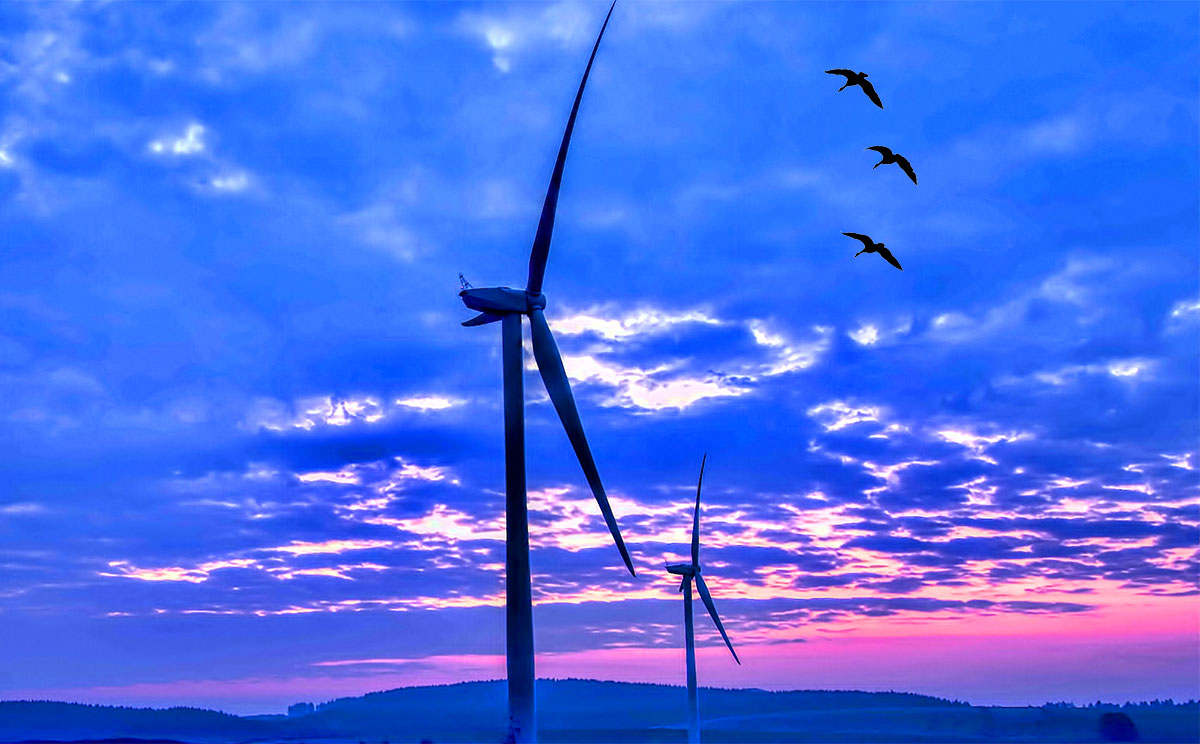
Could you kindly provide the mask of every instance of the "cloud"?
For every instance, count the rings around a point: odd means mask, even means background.
[[[424,412],[429,411],[439,411],[462,405],[464,400],[438,395],[418,395],[396,400],[396,404]]]
[[[459,25],[467,33],[480,39],[492,53],[492,63],[500,73],[510,73],[514,57],[529,48],[551,41],[563,46],[576,46],[593,33],[594,17],[588,6],[574,2],[557,2],[536,7],[536,13],[529,6],[510,11],[504,15],[494,12],[463,12],[459,17]]]
[[[183,133],[176,137],[169,137],[155,140],[149,143],[148,147],[150,151],[156,154],[184,156],[194,155],[205,151],[204,135],[206,130],[202,124],[193,123],[188,125]]]
[[[563,361],[569,377],[576,382],[601,386],[614,390],[602,405],[646,411],[683,410],[705,400],[738,397],[753,393],[756,385],[769,378],[810,369],[829,347],[833,329],[822,327],[812,328],[813,340],[798,341],[772,330],[766,321],[755,319],[739,322],[720,319],[703,310],[671,312],[649,306],[607,318],[605,308],[597,308],[554,321],[555,334],[565,338]],[[665,334],[672,334],[682,347],[695,347],[700,334],[713,329],[729,329],[741,336],[745,351],[734,358],[701,358],[701,354],[687,354],[671,359],[657,359],[648,367],[624,362],[631,348],[643,348]],[[570,349],[581,346],[587,353],[571,353]]]
[[[237,192],[244,191],[249,184],[249,177],[243,172],[239,172],[223,176],[214,177],[211,181],[211,186],[219,191]]]
[[[825,431],[836,431],[860,422],[879,422],[881,413],[881,409],[877,407],[854,407],[843,401],[831,401],[808,409],[808,415],[822,421]]]
[[[288,545],[262,549],[268,552],[282,552],[294,555],[332,554],[338,554],[347,551],[371,549],[390,546],[390,542],[375,540],[329,540],[318,543],[294,542]]]
[[[281,432],[290,429],[312,430],[318,426],[343,427],[355,422],[376,423],[385,417],[383,405],[378,399],[371,396],[341,398],[337,399],[331,396],[313,396],[298,400],[292,405],[269,399],[261,399],[255,402],[245,419],[245,426],[252,429],[261,428]]]
[[[556,319],[552,325],[557,335],[576,335],[592,333],[607,341],[618,341],[643,336],[652,336],[668,332],[677,326],[696,323],[717,326],[723,325],[722,321],[712,317],[704,310],[691,310],[674,313],[649,307],[631,311],[615,317],[606,317],[614,314],[611,308],[596,308]]]
[[[747,390],[714,377],[706,379],[690,379],[684,378],[664,379],[673,369],[672,365],[665,365],[649,370],[633,367],[622,367],[618,364],[605,362],[592,356],[563,356],[563,362],[570,378],[578,382],[594,382],[616,389],[615,394],[608,400],[609,405],[654,411],[668,409],[684,409],[700,401],[713,398],[743,395]]]
[[[192,568],[172,567],[149,569],[135,567],[124,561],[112,561],[108,563],[117,573],[100,572],[100,576],[128,578],[152,582],[180,582],[201,583],[207,580],[212,572],[223,569],[234,568],[243,568],[254,565],[254,561],[247,559],[214,561],[204,563]]]
[[[896,342],[899,338],[906,335],[912,330],[913,322],[911,317],[904,317],[890,322],[879,321],[864,322],[857,328],[846,332],[846,335],[860,345],[869,347],[884,345]]]

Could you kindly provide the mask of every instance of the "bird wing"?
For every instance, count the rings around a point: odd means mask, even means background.
[[[879,254],[898,269],[903,270],[900,264],[890,251],[885,247],[881,246],[877,249]]]
[[[883,105],[871,82],[865,79],[860,81],[860,85],[864,92],[870,99],[873,102],[882,109]]]
[[[824,71],[828,74],[836,74],[845,76],[848,79],[852,79],[855,74],[853,71],[845,69],[831,69],[831,70]]]
[[[871,150],[879,152],[882,156],[887,157],[891,157],[893,153],[888,147],[882,146],[873,146],[864,149]]]
[[[855,233],[845,232],[842,234],[856,239],[862,242],[865,247],[869,248],[875,243],[872,239],[865,235]]]
[[[909,161],[901,155],[896,155],[895,158],[898,165],[908,176],[912,180],[914,184],[917,184],[917,178],[913,169]]]

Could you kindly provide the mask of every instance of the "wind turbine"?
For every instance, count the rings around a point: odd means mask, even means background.
[[[699,560],[699,531],[700,495],[706,456],[703,459],[697,487],[691,546],[691,563],[672,564],[667,566],[668,572],[682,576],[679,592],[683,593],[684,607],[688,708],[688,744],[700,744],[700,725],[697,688],[694,631],[691,590],[693,581],[709,614],[736,662],[740,665],[740,661],[724,628],[702,575]]]
[[[550,398],[558,414],[617,547],[630,573],[636,574],[591,454],[558,349],[543,312],[547,302],[542,287],[566,156],[582,95],[598,48],[613,8],[609,9],[584,72],[564,132],[531,251],[527,284],[524,290],[505,287],[473,288],[464,281],[460,296],[466,306],[481,313],[462,324],[468,327],[501,321],[506,477],[506,650],[511,742],[533,742],[537,740],[534,693],[534,651],[525,468],[522,316],[529,316],[534,357]]]

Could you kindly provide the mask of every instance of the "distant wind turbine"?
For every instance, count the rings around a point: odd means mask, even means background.
[[[679,590],[684,596],[684,610],[688,707],[688,744],[700,744],[700,725],[697,688],[694,631],[691,590],[693,581],[707,610],[736,662],[740,665],[740,661],[724,628],[702,575],[699,560],[699,536],[700,496],[706,455],[703,459],[696,494],[691,546],[691,563],[673,564],[667,566],[668,572],[682,576]]]
[[[571,135],[584,89],[598,48],[613,9],[609,9],[584,72],[564,132],[531,251],[527,285],[524,290],[504,287],[474,288],[464,282],[460,296],[467,307],[481,312],[462,325],[473,326],[502,321],[502,350],[506,477],[506,582],[507,670],[511,741],[524,743],[537,741],[534,694],[534,654],[525,470],[522,316],[529,316],[533,350],[537,367],[619,551],[631,574],[634,568],[594,463],[557,346],[542,311],[547,303],[542,288],[561,181]]]

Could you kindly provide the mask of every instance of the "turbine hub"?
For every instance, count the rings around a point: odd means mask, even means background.
[[[544,309],[547,303],[545,295],[542,293],[535,294],[525,290],[528,313],[535,309]]]

